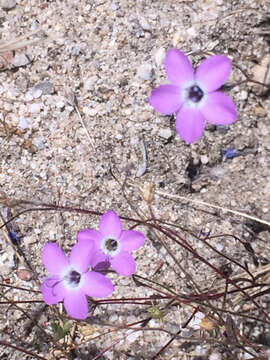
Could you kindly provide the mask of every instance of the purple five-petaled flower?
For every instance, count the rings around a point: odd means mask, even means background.
[[[102,274],[92,271],[88,271],[89,267],[93,261],[93,252],[89,244],[86,249],[83,243],[78,243],[74,245],[68,258],[56,243],[47,243],[43,250],[42,259],[47,271],[51,273],[51,276],[45,279],[41,285],[41,289],[44,301],[49,305],[55,304],[64,300],[64,305],[67,312],[71,317],[78,319],[85,319],[88,314],[88,305],[87,296],[96,297],[107,297],[114,291],[114,287],[111,281]]]
[[[98,267],[99,264],[107,264],[113,268],[117,272],[122,275],[129,276],[135,272],[136,268],[136,263],[130,251],[136,250],[144,244],[145,238],[141,232],[133,230],[122,230],[122,225],[121,220],[117,214],[114,211],[110,210],[103,214],[99,223],[99,230],[89,229],[82,230],[78,234],[78,243],[83,244],[86,246],[93,243],[95,248],[93,258],[94,262],[93,267]]]
[[[165,62],[165,67],[168,78],[171,84],[162,85],[152,91],[150,98],[150,104],[158,111],[165,115],[170,115],[176,112],[176,129],[180,136],[188,143],[193,143],[201,137],[205,128],[206,120],[215,125],[225,125],[233,123],[237,118],[237,112],[236,107],[232,100],[226,95],[218,90],[224,83],[230,74],[231,68],[231,62],[228,57],[221,55],[212,56],[203,61],[195,71],[187,56],[179,50],[175,49],[171,49],[168,53]]]

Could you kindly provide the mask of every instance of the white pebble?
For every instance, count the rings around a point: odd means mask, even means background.
[[[156,52],[154,56],[156,64],[158,67],[162,65],[165,59],[166,55],[166,53],[165,48],[161,47],[162,48],[159,48]]]
[[[0,0],[0,7],[4,10],[9,10],[13,9],[16,5],[16,0]]]
[[[32,101],[33,100],[33,96],[31,92],[30,91],[26,93],[25,96],[25,100],[28,101]]]
[[[37,99],[38,98],[42,95],[42,90],[40,89],[33,89],[33,98]]]
[[[29,63],[29,59],[28,58],[25,54],[21,53],[16,53],[13,61],[13,65],[16,67],[18,67],[26,65]]]
[[[217,244],[216,245],[216,249],[220,252],[224,249],[224,245],[220,243],[219,243]]]
[[[45,144],[43,139],[42,138],[38,138],[40,139],[36,139],[34,142],[34,145],[40,149],[41,149],[41,150],[45,148]]]
[[[65,102],[63,101],[59,101],[56,103],[56,107],[59,108],[64,108],[65,104]]]
[[[164,129],[160,129],[158,133],[159,136],[167,140],[172,136],[172,132],[170,128],[162,128]]]
[[[30,112],[33,113],[39,113],[42,105],[41,103],[32,103],[34,104],[30,104],[29,109]]]
[[[88,111],[88,115],[92,117],[96,115],[97,114],[97,110],[95,109],[89,109]]]
[[[209,359],[210,360],[222,360],[221,354],[218,352],[214,352],[210,354]]]
[[[141,16],[138,20],[139,20],[139,23],[143,29],[147,31],[151,31],[151,28],[149,24],[145,18]]]
[[[152,76],[152,68],[151,64],[147,63],[140,65],[137,72],[138,77],[139,77],[144,80],[151,80]]]
[[[22,130],[26,129],[30,127],[29,125],[29,121],[25,118],[20,118],[19,122],[19,126]]]
[[[60,109],[63,109],[61,108],[65,107],[65,105],[64,101],[60,100],[61,101],[56,101],[58,102],[54,105]]]
[[[246,90],[242,90],[240,93],[240,99],[242,100],[246,100],[248,97],[248,92]]]
[[[205,165],[206,164],[210,161],[209,160],[207,156],[208,155],[202,155],[201,158],[201,163]]]

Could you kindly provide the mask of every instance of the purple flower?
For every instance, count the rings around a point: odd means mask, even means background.
[[[111,281],[103,275],[93,271],[88,271],[89,266],[92,264],[92,253],[91,249],[88,245],[86,250],[83,243],[73,245],[69,259],[56,243],[47,243],[44,247],[42,256],[43,262],[46,268],[52,275],[44,280],[41,286],[44,301],[50,305],[55,304],[64,300],[64,305],[67,312],[71,317],[79,319],[85,319],[88,314],[88,302],[86,296],[97,297],[104,297],[108,296],[114,291],[114,287]]]
[[[94,262],[93,267],[98,266],[99,263],[105,264],[106,262],[117,272],[122,275],[129,276],[135,272],[136,268],[136,263],[131,253],[131,251],[138,249],[145,243],[145,237],[141,232],[133,230],[122,230],[122,225],[121,220],[119,217],[114,211],[110,210],[101,217],[99,225],[99,231],[91,229],[87,229],[83,230],[78,233],[78,242],[83,245],[94,243],[95,249],[93,258]]]
[[[226,56],[222,55],[212,56],[203,61],[195,71],[186,55],[178,49],[171,49],[168,53],[165,62],[165,67],[168,78],[172,84],[162,85],[152,91],[150,98],[150,104],[158,111],[165,115],[170,115],[176,112],[176,129],[180,136],[188,143],[193,143],[201,137],[205,128],[206,120],[215,125],[226,125],[234,122],[237,118],[237,112],[236,107],[232,100],[226,95],[216,90],[222,86],[230,74],[231,68],[231,62]]]

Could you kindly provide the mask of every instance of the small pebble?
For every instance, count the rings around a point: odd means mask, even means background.
[[[19,279],[25,281],[30,281],[32,278],[32,274],[29,270],[25,269],[19,269],[17,273]]]
[[[227,133],[229,129],[229,127],[225,125],[217,125],[216,127],[218,132],[223,135]]]
[[[34,89],[37,90],[41,90],[43,95],[44,94],[47,95],[54,94],[55,90],[54,85],[52,82],[48,81],[44,81],[35,85]]]
[[[32,101],[33,100],[33,96],[31,92],[29,90],[25,95],[25,100],[28,101]]]
[[[65,106],[65,102],[61,101],[59,101],[56,103],[56,107],[61,109],[62,108],[66,107]]]
[[[170,128],[163,128],[159,130],[158,135],[159,136],[167,140],[172,136],[172,132]]]
[[[165,48],[161,47],[162,48],[159,48],[156,52],[154,56],[156,64],[158,67],[162,65],[165,59],[166,55],[166,53]]]
[[[143,29],[143,30],[147,31],[151,31],[151,28],[149,24],[145,18],[145,17],[140,16],[138,20],[139,20],[139,23]]]
[[[41,150],[45,148],[45,144],[43,140],[44,139],[38,138],[40,139],[36,139],[34,142],[34,145]]]
[[[15,8],[16,4],[16,0],[0,0],[0,7],[4,10],[10,10],[14,8]]]
[[[29,64],[29,60],[27,56],[25,54],[21,53],[16,53],[13,61],[13,66],[18,67],[23,66]]]
[[[209,162],[209,157],[208,159],[207,155],[202,155],[201,158],[201,163],[205,165],[206,164]]]
[[[254,111],[255,115],[260,117],[264,117],[266,114],[266,112],[264,108],[258,105],[256,107],[255,105]]]
[[[209,359],[210,360],[222,360],[222,357],[220,353],[218,352],[214,352],[210,354]]]
[[[30,104],[29,109],[30,112],[33,113],[39,113],[42,105],[41,103],[32,103],[34,104]]]
[[[244,90],[240,92],[240,100],[246,100],[248,97],[248,92],[245,90]]]
[[[25,118],[20,118],[19,123],[19,127],[23,130],[24,130],[30,127],[29,125],[29,121]]]
[[[33,89],[33,93],[32,91],[33,95],[34,100],[35,99],[39,98],[42,94],[42,90],[40,89]]]
[[[137,72],[138,77],[139,77],[144,80],[151,80],[152,76],[152,68],[151,64],[147,63],[140,65]]]

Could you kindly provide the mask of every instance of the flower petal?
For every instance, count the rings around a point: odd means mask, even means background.
[[[88,302],[86,297],[83,291],[82,290],[78,290],[76,291],[68,291],[64,299],[64,305],[67,312],[71,317],[78,319],[86,319],[88,314]]]
[[[121,244],[121,250],[126,251],[131,251],[135,250],[139,248],[143,245],[145,241],[145,237],[141,232],[133,230],[124,230],[126,231],[122,231],[120,238]]]
[[[76,243],[73,247],[71,251],[69,260],[71,264],[81,272],[83,273],[86,272],[91,264],[91,261],[93,256],[93,252],[95,245],[93,241],[87,241],[81,240]]]
[[[235,105],[231,98],[225,94],[221,92],[214,92],[209,94],[203,106],[200,110],[204,116],[210,123],[218,125],[225,125],[230,124],[236,121],[237,117],[237,110]]]
[[[106,254],[105,255],[101,249],[98,249],[93,255],[92,263],[91,264],[92,268],[100,267],[98,266],[100,263],[104,263],[104,266],[108,261],[108,256]]]
[[[136,263],[134,259],[130,253],[126,252],[120,252],[119,254],[111,258],[111,265],[114,270],[120,274],[126,276],[128,276],[133,275],[136,269]]]
[[[42,282],[41,286],[41,290],[43,295],[43,300],[49,305],[55,304],[63,300],[66,292],[66,290],[63,284],[63,280],[62,282],[60,278],[61,277],[55,276],[47,278]]]
[[[164,115],[169,115],[175,113],[181,106],[183,102],[181,99],[181,90],[178,86],[167,84],[165,85],[161,85],[157,88],[152,91],[149,102],[153,106],[155,110],[160,112]]]
[[[101,216],[100,223],[99,222],[100,231],[103,236],[110,236],[118,238],[120,236],[122,229],[122,225],[120,217],[112,210],[110,210]]]
[[[183,106],[177,115],[176,120],[176,128],[181,138],[189,144],[193,143],[201,137],[203,133],[205,126],[205,120],[203,116],[199,110],[190,108]]]
[[[217,56],[212,56],[204,60],[199,66],[195,74],[195,79],[202,83],[203,87],[209,92],[215,91],[223,85],[227,79],[231,71],[231,62],[229,58],[223,55],[215,55]]]
[[[85,229],[78,232],[77,237],[78,240],[93,240],[93,241],[97,240],[102,239],[102,235],[101,234],[98,230],[90,229]]]
[[[194,80],[194,71],[192,65],[189,60],[187,56],[181,51],[176,49],[171,49],[168,53],[166,58],[165,61],[165,67],[168,78],[174,86],[175,85],[181,86],[185,83]]]
[[[66,255],[65,254],[56,243],[47,243],[44,247],[42,255],[42,260],[47,270],[48,271],[53,274],[57,274],[61,272],[65,267],[69,265],[69,261]]]
[[[100,248],[100,244],[102,240],[103,236],[100,231],[99,231],[92,229],[85,229],[81,231],[77,234],[78,243],[79,242],[92,242],[95,244],[95,248],[97,249]]]
[[[84,282],[82,288],[81,288],[83,292],[89,296],[94,297],[106,297],[110,295],[111,295],[114,290],[114,287],[112,281],[103,275],[99,273],[92,271],[84,274],[83,277]]]

